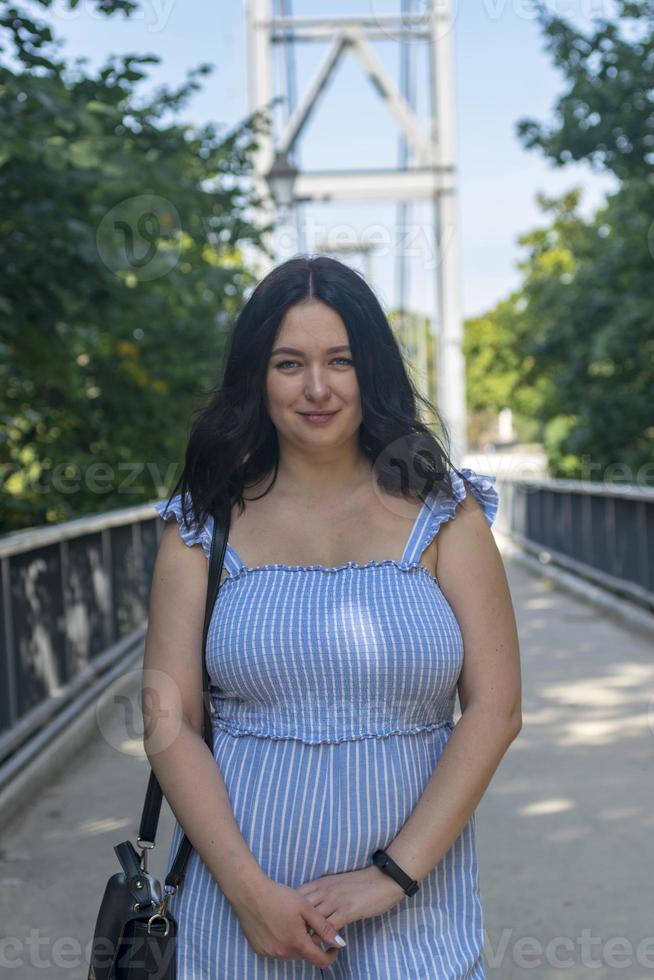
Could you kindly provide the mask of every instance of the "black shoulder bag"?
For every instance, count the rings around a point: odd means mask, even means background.
[[[191,842],[184,836],[165,881],[163,892],[159,880],[147,870],[147,852],[154,847],[163,794],[155,774],[151,771],[137,839],[140,856],[130,840],[115,845],[114,850],[122,869],[111,877],[107,883],[96,923],[91,950],[88,980],[176,980],[177,921],[167,907],[171,896],[181,887],[192,848]],[[220,583],[228,534],[228,526],[221,526],[214,517],[203,633],[203,736],[213,755],[213,737],[210,710],[210,682],[206,661],[206,644],[209,625]]]

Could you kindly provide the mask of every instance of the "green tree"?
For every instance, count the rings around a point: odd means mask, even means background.
[[[554,123],[547,127],[531,119],[519,120],[517,131],[526,148],[537,148],[559,166],[585,159],[592,167],[612,170],[620,186],[590,220],[584,220],[578,210],[581,192],[577,186],[555,200],[538,194],[539,207],[550,217],[550,223],[518,238],[526,254],[519,264],[524,277],[520,290],[467,328],[473,365],[469,370],[469,388],[474,398],[499,407],[503,401],[519,415],[533,412],[541,422],[552,475],[654,484],[654,414],[651,407],[654,388],[654,176],[654,10],[651,4],[621,1],[614,21],[598,19],[588,36],[537,4],[547,46],[566,79],[567,89],[556,104]]]
[[[175,91],[163,88],[152,97],[140,98],[139,83],[148,76],[144,67],[159,60],[151,55],[113,57],[92,76],[79,60],[71,67],[58,57],[50,27],[28,15],[25,6],[0,2],[0,325],[0,475],[4,490],[0,507],[0,527],[6,531],[145,501],[173,483],[190,417],[218,375],[226,328],[255,281],[244,260],[244,248],[265,249],[262,229],[254,226],[250,211],[260,203],[249,186],[252,152],[270,121],[263,113],[254,114],[227,134],[214,123],[193,129],[175,118],[213,66],[204,64],[188,72],[185,83]],[[96,7],[107,15],[132,13],[137,5],[126,0],[97,0]],[[50,8],[52,0],[41,0],[36,6]]]
[[[541,411],[546,420],[545,442],[554,470],[560,475],[631,482],[654,479],[654,439],[652,397],[654,386],[654,288],[652,283],[651,218],[654,195],[650,188],[632,182],[608,197],[606,203],[587,223],[575,212],[580,193],[576,191],[560,200],[543,201],[543,206],[556,214],[552,226],[532,232],[519,240],[529,253],[521,265],[525,272],[523,293],[525,300],[519,346],[530,366],[521,383],[529,385],[545,379]]]
[[[566,80],[567,90],[557,101],[554,111],[555,120],[549,127],[531,118],[520,119],[517,130],[526,148],[537,147],[560,167],[572,161],[587,161],[594,169],[611,171],[622,181],[650,181],[654,162],[654,6],[651,0],[616,0],[614,18],[595,18],[593,30],[587,34],[548,9],[542,0],[536,0],[534,5],[547,49]]]
[[[485,433],[492,428],[500,411],[505,408],[511,408],[513,426],[520,442],[535,442],[543,438],[543,428],[539,421],[544,396],[541,390],[545,383],[542,377],[528,384],[522,382],[530,367],[529,355],[521,350],[515,341],[523,329],[524,296],[518,289],[501,301],[491,310],[479,316],[470,318],[465,322],[463,352],[466,365],[466,396],[468,416],[468,435],[472,445],[481,445]]]

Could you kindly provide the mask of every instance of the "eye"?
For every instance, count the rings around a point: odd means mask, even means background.
[[[298,361],[288,359],[283,361],[276,364],[276,368],[280,369],[284,368],[289,365],[295,365],[299,363]],[[337,361],[342,361],[351,366],[353,362],[350,358],[344,357],[337,357],[332,359],[332,362]]]

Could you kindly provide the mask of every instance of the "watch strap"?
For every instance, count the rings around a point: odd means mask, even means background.
[[[420,886],[418,882],[401,869],[399,865],[382,849],[377,849],[372,856],[373,864],[380,868],[380,870],[396,881],[404,890],[406,894],[410,896],[416,893]]]

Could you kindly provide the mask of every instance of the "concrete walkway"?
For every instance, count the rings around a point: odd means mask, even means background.
[[[486,911],[486,951],[489,979],[506,980],[577,978],[651,980],[654,974],[654,636],[635,631],[554,585],[551,580],[506,562],[521,641],[523,681],[523,729],[504,758],[478,808],[477,823],[480,876]]]
[[[501,763],[476,813],[478,853],[485,914],[488,980],[577,980],[581,978],[643,980],[654,979],[654,639],[628,627],[509,559],[506,564],[521,634],[524,728]],[[3,830],[0,873],[0,974],[22,980],[86,980],[89,945],[106,878],[119,869],[112,846],[125,839],[135,839],[149,773],[137,725],[139,678],[135,670],[131,701],[119,701],[120,710],[98,719],[101,734],[79,755],[65,777],[41,791],[23,814]],[[172,814],[164,802],[152,868],[162,877],[172,828]]]

